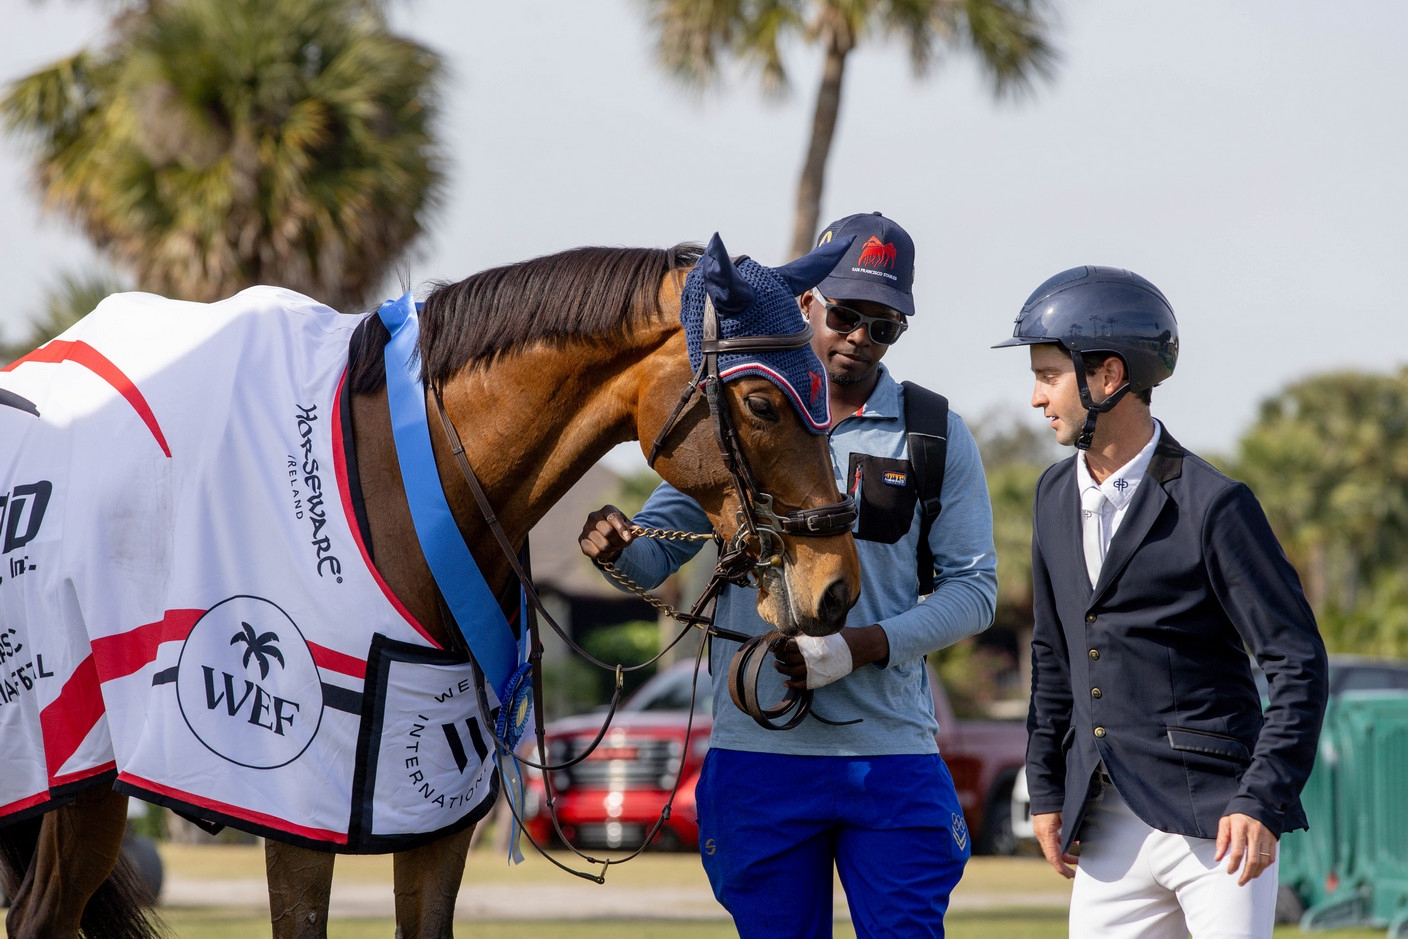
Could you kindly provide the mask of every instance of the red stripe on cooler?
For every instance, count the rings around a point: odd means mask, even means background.
[[[175,788],[144,779],[129,773],[119,773],[118,780],[142,789],[186,803],[198,809],[205,808],[231,817],[245,820],[271,829],[301,836],[313,840],[337,844],[347,844],[348,833],[296,825],[269,814],[258,812],[191,794]]]
[[[331,671],[359,679],[364,679],[366,672],[366,661],[357,657],[331,649],[305,639],[314,661],[319,669]]]
[[[40,720],[45,752],[46,766],[51,786],[57,785],[58,772],[75,753],[104,713],[104,708],[94,660],[91,655],[84,659],[65,683],[58,697],[41,711]]]
[[[71,361],[88,369],[108,383],[126,399],[147,426],[166,457],[171,458],[170,449],[153,412],[138,388],[113,362],[86,342],[56,339],[3,367],[0,372],[9,371],[24,363],[56,363]]]
[[[196,623],[206,611],[195,609],[167,610],[162,620],[136,627],[126,632],[98,638],[92,641],[91,646],[99,682],[105,682],[131,675],[156,659],[160,645],[170,641],[185,640]]]

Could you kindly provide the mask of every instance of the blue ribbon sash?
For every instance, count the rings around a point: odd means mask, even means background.
[[[395,447],[418,541],[436,582],[478,666],[507,711],[513,698],[510,682],[523,658],[521,646],[467,547],[442,490],[430,438],[418,350],[419,325],[416,306],[409,291],[400,298],[383,303],[377,313],[392,335],[385,348],[386,380]]]

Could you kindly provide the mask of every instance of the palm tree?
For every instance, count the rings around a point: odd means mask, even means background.
[[[432,135],[441,62],[433,52],[389,33],[379,4],[365,0],[166,0],[118,5],[107,46],[77,53],[9,85],[0,106],[9,127],[24,134],[34,146],[34,179],[47,207],[71,218],[118,266],[131,271],[140,289],[193,300],[214,300],[256,283],[273,283],[302,291],[341,309],[360,308],[424,225],[443,188],[442,162]]]
[[[242,660],[243,667],[248,668],[251,657],[256,658],[261,674],[261,680],[268,677],[270,657],[276,659],[282,668],[286,665],[281,652],[277,647],[278,635],[271,630],[257,635],[251,624],[241,621],[242,631],[235,633],[228,644],[233,645],[243,641],[246,645]]]
[[[997,97],[1028,92],[1036,77],[1050,78],[1057,56],[1047,36],[1052,24],[1045,18],[1046,0],[646,0],[661,62],[686,83],[703,85],[717,78],[721,59],[728,55],[760,67],[765,91],[781,91],[788,79],[781,51],[783,42],[793,36],[823,46],[824,64],[816,99],[811,135],[797,190],[792,256],[800,256],[810,250],[816,237],[825,170],[837,122],[847,58],[859,43],[875,36],[898,36],[907,41],[915,74],[924,75],[945,47],[966,47],[975,53]]]
[[[31,316],[29,333],[14,343],[0,342],[0,366],[36,348],[69,328],[90,312],[108,295],[124,289],[121,280],[107,273],[86,272],[82,273],[68,272],[60,275],[58,282],[47,290],[43,310],[36,316]]]

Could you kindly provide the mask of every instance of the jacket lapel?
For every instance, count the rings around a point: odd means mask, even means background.
[[[1168,500],[1165,484],[1181,475],[1184,451],[1180,444],[1164,429],[1144,477],[1126,515],[1112,539],[1097,582],[1093,591],[1092,602],[1100,600],[1113,582],[1122,572],[1149,532]],[[1076,548],[1083,553],[1079,536]],[[1088,583],[1088,577],[1082,577],[1082,584]],[[1075,515],[1079,519],[1079,506]]]
[[[1089,598],[1091,587],[1084,563],[1081,511],[1074,460],[1081,458],[1078,454],[1058,468],[1063,475],[1053,481],[1050,504],[1043,504],[1043,519],[1049,518],[1055,523],[1050,529],[1042,522],[1042,530],[1054,533],[1050,544],[1057,546],[1063,544],[1067,547],[1056,556],[1046,558],[1048,567],[1059,567],[1069,559],[1070,567],[1067,571],[1053,570],[1053,578],[1059,581],[1078,581],[1084,597]]]

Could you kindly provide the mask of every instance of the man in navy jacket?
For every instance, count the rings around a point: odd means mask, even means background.
[[[1150,389],[1172,374],[1178,351],[1177,324],[1167,300],[1149,281],[1127,271],[1083,266],[1057,275],[1038,288],[1020,312],[1009,345],[1028,345],[1035,385],[1031,403],[1047,416],[1060,444],[1077,446],[1077,455],[1050,468],[1037,486],[1033,535],[1034,635],[1027,771],[1034,825],[1045,856],[1058,872],[1075,880],[1069,925],[1073,937],[1270,937],[1274,918],[1277,840],[1283,831],[1307,827],[1299,795],[1312,766],[1327,694],[1325,649],[1299,583],[1252,492],[1182,447],[1149,413]],[[1247,650],[1268,675],[1269,703],[1263,714]]]

